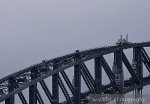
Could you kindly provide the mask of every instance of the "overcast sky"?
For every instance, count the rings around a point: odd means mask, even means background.
[[[75,51],[77,49],[86,49],[100,46],[109,45],[113,45],[117,40],[121,34],[129,34],[129,41],[135,42],[144,41],[150,41],[150,0],[0,0],[0,69],[1,77],[34,64],[40,62],[44,59],[49,59]]]

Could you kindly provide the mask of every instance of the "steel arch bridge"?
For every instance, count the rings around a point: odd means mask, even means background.
[[[5,102],[5,104],[15,104],[15,95],[18,95],[22,103],[23,104],[46,104],[43,99],[39,89],[38,90],[37,84],[40,85],[49,101],[50,104],[81,104],[86,103],[86,97],[90,94],[116,94],[114,93],[124,94],[128,93],[132,91],[137,91],[139,94],[141,90],[142,92],[143,87],[150,84],[150,76],[143,77],[143,65],[145,65],[149,73],[150,71],[150,59],[144,47],[150,47],[150,42],[144,42],[140,43],[127,43],[119,45],[110,46],[102,47],[86,50],[81,51],[77,50],[76,52],[59,57],[49,60],[42,61],[41,63],[32,66],[0,79],[0,103]],[[113,68],[112,70],[110,67],[103,56],[111,53],[115,54],[114,55]],[[94,59],[94,68],[95,76],[93,77],[87,67],[85,62],[91,60]],[[107,85],[102,85],[102,68],[103,68],[111,82]],[[127,49],[133,49],[133,63],[131,64],[124,52]],[[75,68],[74,69],[74,73],[73,84],[69,78],[65,71],[67,69],[71,67]],[[124,80],[123,62],[132,77],[128,80]],[[81,92],[81,77],[83,78],[89,90],[85,92]],[[52,76],[52,87],[51,92],[44,79],[48,78]],[[60,94],[58,89],[61,89],[66,100],[62,102],[59,102]],[[28,88],[29,90],[29,100],[25,97],[22,91]],[[71,93],[70,95],[69,90]]]

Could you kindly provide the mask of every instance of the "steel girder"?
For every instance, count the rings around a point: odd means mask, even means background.
[[[94,62],[95,64],[94,63],[95,69],[95,89],[97,94],[101,94],[102,92],[102,66],[101,57],[97,57],[97,59],[96,57],[94,61],[96,62]]]
[[[126,94],[130,92],[140,88],[141,86],[138,85],[134,83],[132,79],[128,79],[130,80],[125,80],[124,83],[125,87],[124,85],[124,94]],[[142,86],[145,86],[150,84],[150,76],[145,77],[143,78],[143,82]],[[111,84],[106,85],[110,87],[104,88],[103,86],[102,91],[104,94],[107,92],[107,89],[113,87],[113,85]],[[86,98],[86,95],[87,97],[90,93],[91,92],[87,91],[83,93],[81,93],[82,98]],[[106,94],[111,94],[116,92],[116,91],[112,89],[112,91],[109,91],[112,93],[108,93]],[[62,102],[64,103],[59,103],[62,104],[69,104],[66,102]],[[131,84],[128,84],[129,83]]]
[[[70,97],[69,92],[68,94],[67,90],[64,85],[62,80],[61,79],[59,75],[58,79],[58,83],[65,97],[67,102],[70,104],[72,104],[73,103],[71,98]]]
[[[93,92],[94,94],[95,92],[94,85],[93,87],[89,80],[87,76],[83,70],[83,67],[81,67],[81,74],[88,88],[91,93]]]
[[[119,87],[121,95],[122,94],[124,93],[124,76],[122,62],[122,52],[124,51],[118,51],[114,53],[114,68],[116,68],[115,71],[116,69],[115,75],[115,79],[118,87]]]
[[[143,84],[143,71],[142,56],[142,48],[140,47],[134,47],[133,50],[133,61],[135,65],[135,69],[134,70],[138,77],[140,81],[140,86],[139,84],[140,87],[134,91],[135,97],[136,98],[140,98],[138,97],[142,98],[142,94]],[[142,104],[142,102],[139,102],[139,104]]]
[[[29,104],[37,104],[37,95],[35,94],[37,94],[36,90],[37,88],[37,84],[35,84],[29,87]]]
[[[71,104],[72,104],[72,101],[63,83],[63,81],[62,81],[60,76],[58,74],[58,83],[67,101]],[[45,80],[41,81],[40,82],[40,83],[42,87],[50,102],[53,103],[55,102],[55,98],[54,100],[45,82],[43,81]],[[64,71],[61,72],[63,79],[64,77],[64,79],[66,83],[70,83],[71,84],[71,82],[69,80],[69,79]],[[72,86],[73,85],[71,85],[71,86]],[[59,89],[58,88],[58,90],[59,90]]]
[[[46,61],[45,63],[49,66],[53,65],[53,63],[56,59],[64,61],[62,60],[69,60],[69,63],[66,64],[66,63],[60,64],[64,66],[59,68],[55,70],[44,72],[46,73],[41,75],[43,76],[41,76],[36,79],[31,81],[29,80],[23,85],[18,88],[17,88],[9,93],[6,93],[1,96],[3,97],[0,97],[0,102],[4,101],[5,100],[11,96],[18,93],[23,90],[27,88],[32,85],[33,85],[42,80],[50,76],[59,72],[75,65],[80,63],[81,61],[73,61],[72,58],[76,53],[71,53],[73,54],[70,54],[63,56],[50,60]],[[82,59],[82,61],[86,61],[90,60],[101,55],[102,55],[110,53],[124,49],[126,49],[140,46],[144,47],[148,47],[150,46],[150,42],[145,42],[141,43],[131,43],[120,46],[114,46],[102,47],[88,50],[82,51],[80,53],[81,56],[83,56]],[[8,79],[11,77],[17,78],[18,77],[23,75],[23,73],[27,73],[30,72],[35,66],[39,71],[42,66],[43,68],[43,63],[39,63],[41,64],[37,64],[25,69],[8,76],[5,77],[0,80],[0,84],[5,83],[7,81],[8,83]],[[65,66],[63,65],[65,64]]]
[[[74,68],[74,93],[73,97],[74,95],[74,101],[73,99],[74,104],[80,104],[80,100],[81,86],[81,76],[80,65],[75,65]]]
[[[150,59],[144,48],[142,48],[142,60],[146,67],[150,74]]]
[[[78,64],[74,66],[74,84],[73,82],[74,86],[74,90],[73,97],[74,99],[73,100],[74,104],[80,104],[81,102],[81,95],[80,97],[81,91],[81,73],[80,66],[82,65]],[[76,53],[74,59],[74,60],[79,61],[80,55],[79,56],[79,51],[76,51]]]
[[[23,104],[28,104],[22,92],[19,92],[18,95],[22,103]],[[16,89],[19,85],[16,83],[16,81],[13,77],[13,85]]]
[[[29,87],[29,104],[37,104],[37,90],[36,92],[37,88],[37,83]],[[32,71],[31,69],[31,80],[33,80],[37,78],[38,76],[38,72],[35,67]]]
[[[40,94],[38,89],[36,89],[37,97],[38,103],[41,104],[45,104]]]
[[[18,95],[22,103],[23,104],[28,104],[22,92],[19,92]]]
[[[81,66],[83,71],[87,77],[89,81],[92,85],[93,86],[95,86],[95,82],[93,78],[86,65],[84,65],[86,64],[82,62]]]
[[[8,91],[10,92],[14,90],[15,88],[15,83],[14,85],[15,81],[13,77],[9,79],[8,84],[9,82]],[[15,104],[15,96],[14,95],[9,98],[5,100],[5,104]]]
[[[59,79],[58,81],[59,77],[59,73],[55,74],[52,76],[52,92],[53,104],[58,104],[59,102],[59,85],[58,87]],[[55,70],[56,69],[58,68],[57,61],[55,63],[57,64],[53,66]]]
[[[53,103],[52,95],[49,90],[45,82],[44,81],[43,79],[41,82],[40,80],[40,83],[46,95],[50,102],[51,103]]]
[[[109,66],[103,56],[101,56],[102,65],[108,77],[113,85],[114,88],[119,91],[119,89],[116,83],[115,78],[115,77]]]
[[[67,85],[72,93],[73,95],[74,89],[71,82],[70,81],[68,77],[65,72],[66,71],[62,71],[60,72]]]
[[[19,92],[18,95],[22,103],[23,104],[28,104],[22,92]],[[14,84],[15,88],[17,88],[19,86],[15,81]]]
[[[94,90],[95,84],[94,80],[87,67],[85,64],[86,63],[82,63],[80,67],[81,67],[81,74],[83,77],[88,87],[91,91],[93,91],[94,94],[95,92],[95,88]]]
[[[137,75],[136,75],[134,70],[133,69],[126,56],[123,51],[122,54],[123,61],[128,70],[132,77],[134,81],[138,84],[140,83],[140,81]]]
[[[62,81],[60,76],[58,74],[58,83],[66,99],[69,103],[70,104],[72,104],[72,100],[69,95],[63,83],[63,81]],[[41,81],[40,82],[40,83],[43,89],[49,100],[52,104],[55,103],[55,98],[54,100],[45,82],[43,81],[45,80]],[[67,78],[68,79],[67,82],[69,80],[66,74],[63,70],[62,74],[63,73],[62,75],[66,75],[66,76],[63,76],[63,78]],[[65,81],[66,81],[66,80],[65,79]],[[39,101],[40,101],[40,100],[39,99]]]
[[[136,64],[136,70],[135,70],[139,79],[142,85],[143,75],[143,71],[142,58],[142,48],[140,47],[136,47],[134,48],[133,49],[133,60]]]
[[[15,91],[11,91],[8,95],[9,96],[4,97],[6,96],[3,97],[3,95],[0,99],[1,99],[0,101],[2,101],[3,98],[4,101],[4,99],[9,97],[14,94],[15,94],[28,87],[35,84],[36,83],[40,81],[45,78],[46,78],[51,75],[55,74],[60,71],[65,69],[63,69],[62,67],[62,69],[58,70],[50,71],[52,72],[50,75],[49,71],[47,74],[42,74],[45,76],[42,76],[36,79],[37,80],[32,80],[31,84],[30,82],[26,84],[26,85],[22,87],[23,86],[18,86],[21,88],[16,88],[16,90]],[[130,45],[131,44],[124,46],[120,46],[120,48],[117,47],[119,46],[115,46],[114,49],[112,47],[108,47],[112,49],[110,51],[109,49],[105,50],[106,52],[103,51],[103,52],[96,50],[98,49],[90,50],[90,54],[88,55],[93,54],[94,54],[94,51],[96,52],[100,52],[99,56],[102,52],[102,54],[105,54],[113,51],[116,50],[116,51],[121,49],[125,49],[133,47],[141,46],[141,45],[145,46],[149,46],[149,45],[148,41],[147,43],[141,43],[143,44],[139,43]],[[26,70],[24,70],[20,72],[14,74],[11,76],[18,77],[16,76],[20,75],[20,73],[28,71],[30,71],[30,69]],[[87,59],[89,60],[94,57],[97,56],[99,55],[97,55],[95,54],[96,55],[92,55],[92,57],[85,59],[83,59],[81,60],[87,61]],[[9,76],[5,78],[1,80],[0,81],[1,82],[6,81],[9,77]],[[82,61],[79,61],[79,63],[74,62],[74,64],[71,64],[69,67],[71,67],[73,65],[78,64]],[[65,58],[69,56],[70,58],[71,55],[70,53],[70,55],[66,55],[66,56],[62,58],[62,57],[58,59],[62,59]],[[85,53],[83,52],[85,51],[81,52],[81,53]],[[49,62],[51,61],[47,61],[47,63]],[[64,68],[68,68],[68,67],[64,67]],[[87,51],[86,51],[87,53],[89,52]]]

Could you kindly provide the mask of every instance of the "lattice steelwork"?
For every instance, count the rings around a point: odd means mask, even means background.
[[[116,94],[114,93],[125,94],[134,91],[137,96],[141,96],[143,87],[150,84],[150,76],[143,77],[143,66],[144,64],[150,73],[150,59],[144,47],[150,47],[150,42],[144,42],[142,43],[129,43],[119,44],[112,46],[103,47],[80,51],[78,49],[76,52],[63,56],[59,57],[46,61],[42,61],[42,63],[37,64],[25,69],[0,79],[0,102],[5,102],[5,104],[15,104],[15,95],[17,94],[21,100],[22,104],[48,104],[43,99],[40,93],[40,91],[37,85],[38,84],[40,85],[49,101],[50,104],[87,104],[86,96],[90,94]],[[109,65],[103,56],[111,53],[115,53],[114,54],[113,70]],[[91,74],[88,68],[84,62],[94,59],[94,78]],[[125,49],[130,49],[131,47],[133,50],[133,61],[131,64],[124,52]],[[107,85],[102,85],[102,70],[103,68],[111,82]],[[68,76],[64,70],[65,70],[71,67],[75,68],[73,72],[74,73],[72,83]],[[124,64],[131,75],[131,78],[127,80],[124,80],[123,65]],[[84,80],[86,85],[87,85],[88,91],[84,92],[81,92],[81,88],[82,84],[81,77]],[[52,77],[52,90],[46,85],[50,83],[47,83],[43,80],[50,77]],[[29,89],[29,99],[26,98],[22,92],[27,88]],[[60,95],[60,88],[66,100],[63,102],[59,102]]]

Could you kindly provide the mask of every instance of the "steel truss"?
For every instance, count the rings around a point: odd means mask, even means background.
[[[22,103],[23,104],[46,104],[43,99],[38,88],[38,84],[40,84],[46,96],[51,104],[80,104],[87,103],[86,97],[90,94],[109,94],[116,93],[125,94],[132,91],[136,91],[138,94],[138,96],[141,96],[143,87],[150,84],[150,76],[143,77],[143,63],[150,73],[150,59],[144,47],[150,47],[150,42],[145,42],[143,43],[130,43],[116,46],[112,46],[96,48],[88,50],[81,51],[77,50],[76,52],[63,56],[46,61],[46,60],[39,64],[30,67],[0,79],[0,102],[5,101],[5,104],[15,104],[15,96],[17,93]],[[113,69],[111,69],[109,65],[103,56],[110,53],[114,53]],[[93,77],[85,63],[86,61],[94,59],[94,77]],[[133,48],[133,63],[131,64],[126,55],[123,51],[130,48]],[[102,85],[102,72],[103,68],[106,73],[111,83],[107,85]],[[65,70],[71,67],[75,67],[74,68],[73,84],[70,80],[67,74],[66,74]],[[123,62],[132,77],[128,80],[124,80]],[[50,78],[48,77],[52,77],[52,93],[49,88],[43,79]],[[81,79],[82,77],[89,91],[85,92],[81,92],[81,86],[82,88]],[[29,103],[26,99],[22,91],[27,88],[29,88]],[[60,98],[59,91],[61,89],[63,94],[67,101],[61,103],[58,98]],[[71,94],[67,91],[70,90]]]

